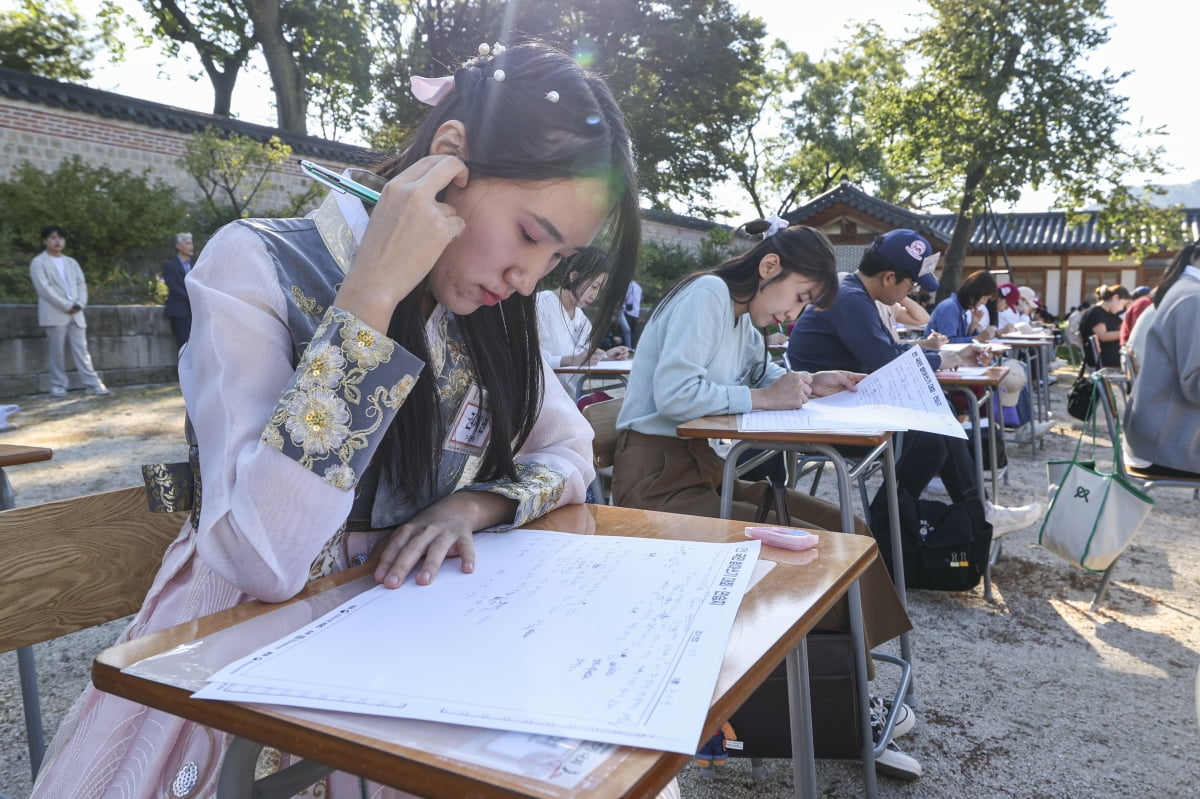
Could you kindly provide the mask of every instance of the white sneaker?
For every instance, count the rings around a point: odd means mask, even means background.
[[[1050,421],[1039,423],[1034,423],[1034,435],[1039,438],[1040,438],[1046,433],[1053,429],[1054,423]]]
[[[1060,358],[1055,357],[1048,365],[1049,371],[1054,371],[1060,368],[1067,366],[1067,362]]]
[[[873,738],[874,742],[878,744],[883,730],[895,706],[891,699],[886,699],[872,694],[869,698],[869,704]],[[896,717],[892,732],[892,739],[897,738],[910,732],[916,724],[915,714],[907,704],[901,703],[895,713]]]
[[[985,500],[985,517],[993,529],[993,540],[1013,532],[1027,528],[1037,522],[1041,517],[1043,509],[1041,503],[1034,503],[1018,506],[997,506]]]
[[[883,753],[876,758],[875,763],[878,772],[889,776],[911,781],[918,779],[922,774],[922,767],[916,759],[906,754],[897,746],[895,742],[891,741]]]

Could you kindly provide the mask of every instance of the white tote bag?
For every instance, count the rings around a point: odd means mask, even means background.
[[[1091,571],[1104,571],[1114,562],[1129,544],[1153,507],[1154,501],[1141,490],[1117,474],[1099,472],[1088,463],[1078,461],[1078,445],[1075,460],[1066,464],[1060,475],[1053,474],[1059,469],[1051,470],[1051,503],[1039,533],[1039,543],[1051,552],[1076,565]]]

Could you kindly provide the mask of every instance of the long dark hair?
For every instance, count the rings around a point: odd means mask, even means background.
[[[1200,242],[1193,242],[1181,250],[1173,260],[1165,272],[1162,280],[1153,293],[1153,302],[1156,308],[1161,305],[1171,287],[1182,275],[1186,267],[1190,265],[1200,257]]]
[[[592,282],[602,275],[606,275],[610,265],[608,256],[604,251],[589,245],[563,260],[559,268],[561,272],[561,281],[558,288],[569,291],[578,303],[580,296]],[[603,323],[603,320],[597,319],[597,323]]]
[[[604,80],[578,66],[568,55],[538,42],[467,60],[455,71],[453,87],[426,116],[412,135],[404,152],[375,169],[388,180],[428,154],[437,130],[445,122],[458,119],[467,130],[467,165],[472,176],[527,181],[598,178],[607,183],[613,203],[594,245],[608,256],[610,279],[598,306],[601,319],[614,314],[637,264],[640,241],[640,215],[632,145],[624,118]],[[458,318],[478,383],[487,390],[492,432],[478,474],[480,481],[516,476],[513,456],[530,434],[541,409],[543,384],[534,299],[517,293],[502,302]],[[415,500],[433,489],[440,461],[443,427],[434,380],[419,380],[381,443],[380,454],[387,480]],[[396,306],[387,334],[419,358],[429,362],[421,304],[423,289],[417,288]],[[596,341],[605,332],[597,326]],[[557,92],[554,103],[546,95]]]
[[[734,302],[748,302],[762,288],[789,273],[796,273],[821,283],[821,292],[811,304],[821,310],[828,308],[836,297],[838,287],[836,257],[832,244],[820,230],[806,226],[792,226],[777,232],[742,254],[728,259],[712,268],[687,275],[671,287],[652,313],[652,318],[684,287],[703,275],[713,274],[721,278],[728,287]],[[779,257],[782,271],[764,284],[759,272],[759,264],[765,256],[773,253]],[[755,220],[740,227],[749,234],[763,233],[770,224],[763,220]]]
[[[981,300],[995,297],[998,293],[998,285],[989,270],[977,270],[964,279],[956,293],[959,301],[963,308],[969,310],[976,306]]]

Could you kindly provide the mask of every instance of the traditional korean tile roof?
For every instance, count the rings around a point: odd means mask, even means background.
[[[1003,245],[1009,252],[1108,252],[1118,243],[1100,233],[1096,223],[1096,214],[1091,213],[1083,225],[1068,226],[1065,212],[1048,211],[1031,213],[1019,212],[996,214],[977,223],[970,242],[970,249],[988,249]],[[823,211],[840,204],[857,209],[891,226],[915,229],[944,243],[949,241],[955,221],[954,214],[920,214],[873,197],[846,181],[836,187],[818,196],[808,203],[784,215],[791,224],[801,223]],[[1200,209],[1193,208],[1184,210],[1187,235],[1191,240],[1200,239]]]
[[[372,164],[382,160],[384,154],[365,148],[331,141],[311,136],[297,136],[275,128],[138,99],[92,88],[53,80],[0,66],[0,95],[17,100],[183,133],[196,133],[207,127],[232,132],[259,141],[266,141],[274,135],[291,147],[296,155],[351,164]]]

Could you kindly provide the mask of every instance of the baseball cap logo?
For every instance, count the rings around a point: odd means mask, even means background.
[[[903,249],[915,260],[922,261],[924,257],[926,249],[925,241],[919,239],[915,239]]]

